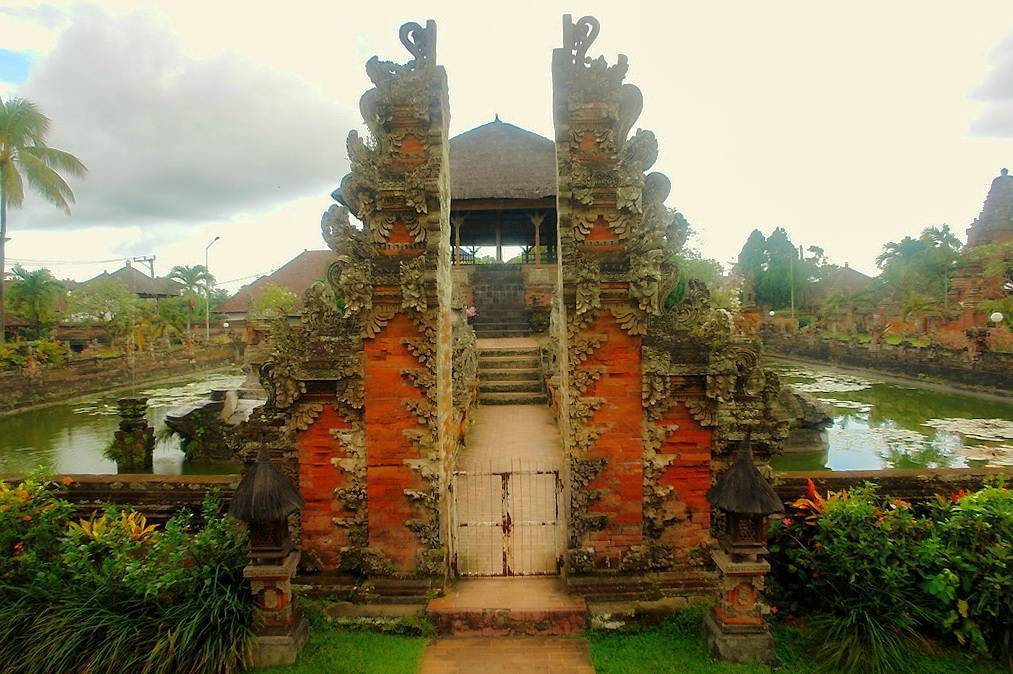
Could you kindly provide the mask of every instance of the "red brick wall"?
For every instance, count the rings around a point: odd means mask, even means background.
[[[711,456],[712,430],[701,426],[691,415],[682,402],[672,406],[659,423],[663,426],[677,425],[677,430],[669,436],[659,451],[660,455],[673,457],[673,461],[661,475],[660,485],[674,488],[666,502],[666,511],[677,516],[679,521],[664,530],[660,542],[672,547],[677,561],[686,561],[688,550],[708,540],[711,516],[710,507],[706,494],[711,485]]]
[[[305,503],[301,516],[302,528],[302,549],[310,552],[325,569],[337,569],[341,548],[348,545],[347,529],[334,524],[334,518],[352,517],[352,513],[345,512],[343,505],[334,495],[335,489],[349,486],[347,477],[331,460],[335,458],[346,458],[348,454],[337,439],[333,438],[329,430],[349,428],[348,422],[335,411],[332,405],[324,404],[322,412],[311,426],[298,434],[296,440],[299,457],[299,484]]]
[[[407,459],[420,458],[418,450],[405,434],[405,430],[422,429],[415,416],[404,404],[405,399],[423,400],[421,392],[402,375],[402,370],[420,368],[419,364],[401,341],[419,336],[417,328],[404,313],[398,313],[375,338],[364,341],[365,436],[367,466],[367,488],[369,531],[369,547],[378,549],[394,562],[399,571],[414,570],[416,552],[420,544],[418,538],[405,525],[406,520],[420,517],[405,496],[405,489],[420,489],[424,486],[416,474],[403,462]]]
[[[592,416],[589,425],[607,427],[588,452],[588,458],[607,458],[607,465],[590,486],[602,490],[602,497],[589,508],[592,513],[604,513],[608,519],[606,528],[590,533],[588,545],[595,549],[598,564],[616,566],[623,553],[631,546],[642,544],[643,445],[643,411],[641,395],[641,338],[625,334],[608,311],[601,311],[596,321],[585,330],[585,334],[605,334],[608,338],[595,353],[581,365],[589,367],[604,367],[605,373],[584,396],[605,398],[605,402]]]

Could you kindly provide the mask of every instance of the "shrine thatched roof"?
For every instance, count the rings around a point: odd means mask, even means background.
[[[453,199],[537,199],[554,196],[556,192],[556,163],[554,141],[511,124],[500,121],[497,115],[496,120],[450,138],[451,193]]]
[[[724,511],[744,515],[763,516],[784,512],[783,503],[769,482],[764,478],[755,465],[748,436],[738,451],[736,459],[728,470],[723,473],[707,493],[707,497],[711,505]]]
[[[270,460],[266,446],[262,445],[255,463],[247,468],[235,492],[230,505],[230,514],[246,522],[262,522],[283,521],[289,515],[300,510],[304,503],[302,496],[289,478],[284,475]]]

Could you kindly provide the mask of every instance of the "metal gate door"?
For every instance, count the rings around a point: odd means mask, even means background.
[[[455,471],[453,475],[454,517],[451,528],[454,539],[454,568],[459,575],[522,575],[555,574],[559,572],[559,498],[561,487],[558,469],[511,462],[509,468],[493,468],[492,465]]]

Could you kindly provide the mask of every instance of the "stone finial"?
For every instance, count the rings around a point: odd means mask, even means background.
[[[416,66],[435,61],[435,55],[437,36],[437,30],[435,20],[429,19],[424,28],[416,22],[407,22],[400,27],[399,34],[400,41],[415,58]]]
[[[589,15],[580,18],[577,22],[573,22],[572,15],[566,13],[563,17],[563,40],[564,48],[571,56],[573,64],[580,65],[585,65],[591,62],[587,55],[587,51],[600,32],[600,23],[597,18]]]

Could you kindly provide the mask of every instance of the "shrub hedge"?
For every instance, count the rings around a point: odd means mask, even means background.
[[[31,479],[12,489],[0,484],[0,660],[6,673],[21,674],[76,672],[192,672],[231,673],[248,665],[248,639],[252,626],[252,603],[241,573],[246,560],[245,532],[241,524],[220,514],[218,504],[212,497],[205,501],[200,525],[186,512],[177,515],[161,530],[154,529],[139,513],[111,508],[80,523],[67,523],[72,506],[54,496],[54,485]]]
[[[906,502],[881,496],[873,485],[821,496],[810,482],[809,494],[793,503],[789,513],[772,527],[770,540],[771,594],[778,610],[806,618],[817,637],[816,652],[826,668],[838,671],[905,671],[906,641],[930,636],[947,638],[1002,660],[1010,660],[1013,617],[1013,492],[1003,486],[988,487],[973,493],[960,493],[917,508]]]

